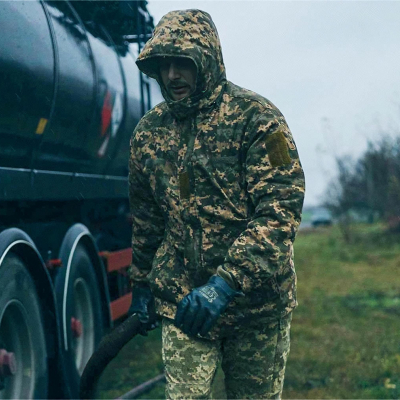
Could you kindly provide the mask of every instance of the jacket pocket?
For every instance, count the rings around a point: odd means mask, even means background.
[[[239,183],[242,177],[241,170],[242,168],[240,164],[237,156],[222,156],[220,157],[212,157],[210,160],[210,165],[214,172],[215,179],[219,182],[232,184],[235,183]]]
[[[171,258],[171,255],[168,248],[165,237],[161,244],[158,248],[153,259],[151,271],[149,273],[148,277],[149,281],[153,281],[158,277],[159,273],[162,269],[167,267],[167,265],[166,265]]]
[[[194,287],[200,286],[206,283],[208,279],[211,275],[208,275],[204,267],[204,260],[202,235],[202,231],[201,227],[190,227],[190,229],[187,229],[185,236],[185,256],[186,262],[185,269],[190,280],[192,280]]]
[[[167,198],[173,194],[177,194],[178,187],[177,182],[177,170],[175,164],[169,160],[164,158],[160,158],[152,159],[150,158],[146,160],[143,172],[147,174],[154,196],[159,204],[164,203]]]
[[[245,188],[246,186],[244,176],[243,168],[237,156],[223,156],[221,157],[212,157],[209,164],[211,178],[214,182],[214,186],[219,194],[222,202],[221,207],[227,207],[231,212],[233,218],[247,218],[247,198]]]
[[[277,298],[279,297],[282,301],[282,294],[280,286],[275,275],[269,280],[269,286],[270,286],[272,290],[271,291],[272,298]]]
[[[158,249],[154,258],[152,269],[148,276],[150,286],[154,295],[161,300],[176,304],[191,290],[191,286],[183,266],[183,260],[181,255],[178,256],[177,251],[171,243],[167,239]]]

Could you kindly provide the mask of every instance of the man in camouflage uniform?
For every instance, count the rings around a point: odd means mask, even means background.
[[[159,82],[165,101],[152,109],[141,119],[132,136],[129,180],[131,211],[133,216],[132,263],[130,272],[133,285],[131,312],[136,312],[143,324],[143,333],[154,326],[153,304],[162,321],[163,358],[167,381],[166,396],[173,399],[208,398],[218,362],[222,360],[227,398],[280,398],[289,346],[289,334],[292,311],[296,305],[296,276],[293,261],[293,243],[300,221],[304,192],[304,176],[292,135],[282,114],[271,102],[257,94],[227,81],[218,34],[210,16],[201,10],[172,11],[162,18],[137,60],[139,69]]]

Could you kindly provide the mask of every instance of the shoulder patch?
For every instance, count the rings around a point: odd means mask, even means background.
[[[291,163],[291,159],[289,153],[287,142],[285,138],[284,134],[280,129],[274,133],[267,137],[266,142],[267,150],[270,162],[273,167],[277,167],[289,164]]]

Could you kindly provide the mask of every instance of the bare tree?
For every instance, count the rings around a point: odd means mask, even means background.
[[[390,229],[400,232],[400,138],[391,138],[387,136],[375,143],[369,142],[367,150],[358,160],[354,161],[348,157],[340,157],[336,159],[338,175],[330,185],[327,192],[326,205],[341,222],[345,238],[350,239],[349,223],[351,211],[368,217],[369,222],[373,221],[375,215],[387,222]]]

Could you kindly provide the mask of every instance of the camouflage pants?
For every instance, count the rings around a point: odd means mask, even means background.
[[[174,326],[172,321],[164,318],[162,329],[162,353],[167,383],[166,388],[166,399],[206,399],[210,397],[211,386],[220,360],[225,377],[225,388],[228,399],[281,399],[285,369],[290,345],[290,327],[292,314],[280,320],[261,324],[256,328],[250,328],[232,329],[232,334],[219,340],[210,340],[190,337]]]

